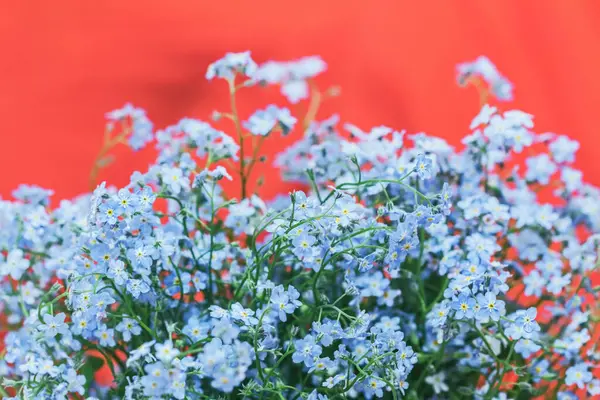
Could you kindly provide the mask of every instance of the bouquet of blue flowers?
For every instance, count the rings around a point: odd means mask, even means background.
[[[24,185],[14,192],[15,201],[0,200],[0,305],[7,331],[0,359],[1,396],[16,399],[373,399],[471,399],[590,398],[600,394],[600,381],[594,377],[600,358],[594,335],[599,332],[598,288],[592,286],[599,262],[600,190],[583,182],[581,172],[571,166],[579,144],[563,135],[533,133],[533,116],[519,110],[498,110],[512,95],[512,85],[485,56],[458,66],[458,84],[476,86],[482,104],[459,151],[441,139],[421,133],[410,135],[381,125],[366,132],[349,123],[338,129],[338,117],[315,121],[320,102],[339,93],[335,87],[321,93],[313,78],[327,69],[319,56],[257,65],[248,52],[228,54],[208,67],[207,78],[226,82],[232,109],[214,113],[214,118],[231,120],[231,133],[220,131],[208,122],[188,118],[157,131],[142,109],[129,105],[108,114],[105,142],[91,177],[93,182],[115,144],[127,142],[134,150],[156,142],[158,157],[145,173],[135,172],[127,186],[119,189],[100,184],[92,193],[49,207],[51,191]],[[267,202],[249,191],[248,181],[255,166],[265,161],[259,150],[266,139],[298,129],[304,136],[275,160],[285,178],[306,188]],[[236,93],[264,85],[277,85],[288,102],[308,101],[307,115],[297,119],[287,108],[271,105],[244,118],[237,112]],[[110,369],[114,384],[102,387],[93,377],[102,366]],[[222,188],[223,180],[234,180],[240,187],[239,198],[230,197]]]

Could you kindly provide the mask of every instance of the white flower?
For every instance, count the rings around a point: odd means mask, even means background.
[[[561,135],[553,142],[549,146],[553,159],[558,163],[574,162],[575,157],[575,152],[579,149],[580,145],[578,141],[569,139],[567,136]]]
[[[250,51],[246,51],[239,53],[227,53],[224,57],[209,65],[206,75],[206,79],[210,80],[216,77],[227,79],[232,79],[237,72],[251,78],[257,70],[257,64],[252,60]]]
[[[480,56],[475,61],[462,63],[457,66],[459,74],[458,78],[460,82],[464,82],[470,75],[479,75],[487,82],[493,95],[500,100],[504,101],[512,99],[512,84],[503,76],[500,73],[494,64],[485,56]]]
[[[24,256],[24,252],[20,249],[15,249],[9,252],[6,260],[4,263],[0,263],[0,276],[11,276],[15,280],[19,280],[23,274],[29,266],[29,262]]]
[[[319,56],[308,56],[289,62],[282,62],[270,61],[263,64],[259,67],[253,77],[255,81],[270,84],[280,84],[282,94],[292,103],[296,103],[303,99],[307,98],[309,94],[309,88],[306,80],[314,77],[326,70],[326,64]]]
[[[129,367],[135,364],[135,362],[143,358],[148,358],[154,359],[154,357],[151,353],[151,348],[156,342],[153,340],[148,342],[144,343],[136,349],[130,352],[129,356],[126,362],[126,366]]]
[[[296,104],[301,100],[305,99],[309,97],[309,88],[307,83],[303,80],[292,80],[282,85],[281,92],[291,103]]]
[[[168,341],[163,344],[157,342],[154,346],[157,358],[164,363],[167,364],[175,357],[179,354],[179,350],[173,347],[173,343],[170,341]]]
[[[164,166],[161,170],[161,176],[163,181],[169,188],[174,194],[178,194],[182,189],[188,188],[189,184],[188,178],[184,176],[182,171],[179,167],[174,167]]]
[[[598,379],[594,379],[587,384],[587,388],[588,392],[591,396],[595,396],[600,394],[600,380]]]
[[[274,105],[270,105],[264,110],[258,110],[244,123],[244,127],[250,131],[253,135],[262,136],[266,136],[279,125],[283,134],[287,134],[294,126],[297,121],[297,119],[291,115],[290,111],[286,108],[280,108]]]
[[[445,375],[444,371],[439,373],[431,376],[426,377],[425,380],[429,385],[431,385],[435,393],[438,394],[445,392],[449,390],[449,388],[445,382]]]
[[[489,123],[491,116],[495,114],[498,108],[487,105],[489,104],[484,104],[478,115],[473,119],[470,125],[470,129],[473,129],[480,125],[484,125]]]

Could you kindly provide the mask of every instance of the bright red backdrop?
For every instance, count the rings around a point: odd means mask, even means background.
[[[600,2],[592,1],[403,1],[373,2],[340,0],[231,2],[227,1],[151,1],[143,0],[88,2],[76,0],[58,2],[1,0],[0,13],[0,195],[5,197],[20,183],[34,183],[53,188],[62,199],[86,191],[87,178],[103,133],[103,113],[128,101],[147,109],[150,116],[160,128],[184,116],[207,118],[213,109],[228,109],[223,82],[205,82],[204,75],[207,65],[228,51],[252,50],[256,60],[285,59],[320,53],[330,66],[320,84],[340,84],[343,94],[325,106],[319,116],[326,117],[334,110],[363,128],[383,124],[411,132],[424,131],[447,138],[456,145],[478,107],[478,99],[474,91],[457,88],[454,65],[485,53],[516,86],[514,105],[536,115],[537,130],[569,134],[582,142],[577,165],[585,171],[585,179],[600,185],[600,169],[596,167],[600,97]],[[133,169],[144,169],[152,155],[152,150],[133,155],[121,149],[117,163],[102,173],[101,178],[118,185],[125,183]],[[245,112],[264,104],[273,98],[261,90],[242,95]],[[266,174],[272,183],[262,191],[267,196],[289,189],[278,181],[274,169],[264,167],[256,174]],[[278,152],[295,138],[273,138],[267,143],[269,155]]]

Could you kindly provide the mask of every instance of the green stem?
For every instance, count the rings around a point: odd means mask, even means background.
[[[242,199],[246,198],[246,189],[247,179],[245,171],[244,139],[242,129],[238,112],[237,107],[235,93],[236,95],[235,76],[232,79],[228,80],[229,87],[230,101],[232,113],[232,117],[235,127],[238,138],[240,148],[240,152],[239,171],[241,182],[241,195]]]

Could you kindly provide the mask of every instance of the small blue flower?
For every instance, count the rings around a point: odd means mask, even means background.
[[[114,339],[114,329],[108,329],[106,325],[101,325],[95,333],[94,335],[99,339],[99,342],[100,346],[113,347],[117,344],[116,343]]]
[[[255,311],[253,310],[242,307],[240,303],[234,303],[231,308],[231,318],[235,320],[241,321],[245,325],[254,325],[258,324],[258,318],[254,317]]]
[[[125,213],[130,213],[134,211],[137,205],[137,197],[127,189],[123,188],[118,191],[117,197],[118,211],[120,214]]]
[[[3,276],[9,276],[15,280],[19,280],[30,264],[28,260],[24,256],[24,252],[20,249],[15,249],[10,251],[5,262],[0,263],[0,274]]]
[[[98,219],[100,222],[105,223],[112,225],[116,223],[119,215],[118,211],[119,207],[118,204],[112,201],[108,201],[99,206]]]
[[[84,311],[78,311],[72,314],[72,320],[71,331],[76,334],[84,337],[89,339],[92,335],[93,331],[96,329],[97,323],[93,310],[88,310]]]
[[[317,345],[314,337],[308,334],[304,339],[300,339],[295,341],[295,351],[292,356],[293,361],[296,363],[304,363],[308,367],[312,367],[316,360],[322,352],[321,346]]]
[[[123,338],[127,342],[131,341],[132,336],[136,336],[141,334],[141,328],[136,320],[129,318],[125,318],[114,328],[121,333]]]
[[[191,318],[184,327],[183,332],[186,335],[195,342],[199,341],[208,337],[208,333],[210,326],[207,324],[200,323],[200,321],[196,318]]]
[[[287,321],[287,314],[292,314],[296,308],[298,308],[302,303],[297,300],[300,296],[299,292],[293,287],[289,286],[287,292],[281,285],[274,288],[271,295],[270,301],[274,310],[278,313],[279,319],[283,322]]]
[[[211,80],[216,77],[230,80],[234,78],[235,74],[241,74],[251,78],[256,72],[257,68],[257,64],[252,60],[250,51],[244,51],[246,52],[234,53],[228,53],[222,58],[209,65],[206,74],[206,79]]]
[[[432,159],[424,154],[419,154],[415,161],[415,169],[418,175],[422,179],[427,179],[431,178],[433,170],[433,163]]]
[[[465,318],[469,319],[474,317],[474,309],[476,302],[474,298],[464,293],[459,295],[459,296],[456,300],[452,302],[451,306],[455,311],[455,319],[461,319]]]
[[[576,151],[580,148],[580,144],[578,141],[569,139],[568,136],[560,135],[549,145],[549,149],[552,154],[552,156],[557,163],[569,163],[575,161],[575,155]]]
[[[580,363],[575,365],[568,368],[566,372],[566,377],[565,382],[567,385],[571,385],[575,384],[579,389],[585,388],[585,384],[591,381],[593,377],[592,373],[588,371],[588,365],[585,363]]]
[[[319,394],[317,390],[315,388],[309,395],[307,398],[307,400],[327,400],[329,399],[327,395],[323,394]]]
[[[312,258],[315,253],[315,247],[313,247],[316,241],[315,237],[310,235],[307,233],[302,233],[294,238],[292,242],[294,247],[293,251],[296,256],[300,258]]]
[[[521,326],[522,326],[524,333],[524,337],[531,337],[532,333],[540,331],[540,325],[535,321],[537,314],[537,309],[534,307],[530,307],[525,311],[521,310],[517,313],[517,317],[515,322]]]
[[[540,155],[528,158],[526,161],[527,167],[526,175],[525,176],[528,181],[537,182],[541,184],[547,185],[550,181],[550,177],[557,171],[557,166],[550,158],[547,154],[540,154]]]
[[[333,321],[328,319],[321,323],[314,322],[313,326],[313,330],[318,336],[319,341],[323,346],[327,347],[331,345],[333,341],[344,337],[342,327],[338,321]]]
[[[550,367],[550,363],[547,359],[543,359],[538,362],[535,363],[530,369],[530,370],[534,377],[534,381],[537,382],[541,381],[543,376],[547,374]]]
[[[63,376],[63,379],[67,382],[67,386],[66,390],[70,393],[77,393],[83,396],[85,392],[84,386],[86,382],[86,379],[84,375],[79,375],[73,368],[69,368]]]
[[[518,340],[514,348],[516,352],[525,358],[527,358],[541,349],[542,348],[531,339],[524,338],[519,340]]]
[[[505,309],[505,302],[496,299],[496,295],[492,292],[488,292],[484,294],[477,294],[477,302],[480,308],[476,318],[485,321],[490,319],[497,322],[504,313]]]
[[[248,129],[253,135],[262,136],[266,136],[273,131],[276,127],[280,128],[284,136],[291,131],[297,121],[297,119],[291,115],[290,111],[286,108],[280,108],[274,105],[270,105],[264,110],[259,110],[254,113],[247,122],[244,122],[244,127]]]
[[[125,284],[129,278],[129,275],[126,269],[126,266],[124,262],[120,260],[111,260],[109,263],[109,267],[107,272],[107,276],[113,280],[115,284],[120,286]]]
[[[118,253],[117,249],[111,247],[104,243],[100,243],[93,246],[91,250],[90,254],[93,260],[102,265],[108,265],[111,260],[115,259]]]
[[[147,269],[150,267],[153,261],[151,255],[153,253],[153,249],[149,246],[145,245],[142,243],[137,243],[135,248],[130,248],[127,252],[127,256],[128,258],[134,266],[141,266]]]
[[[150,287],[146,281],[142,279],[129,279],[126,285],[127,290],[135,299],[139,298],[141,294],[149,293]]]
[[[49,338],[61,334],[65,335],[69,332],[67,324],[65,322],[66,314],[61,312],[55,315],[48,314],[44,314],[42,318],[44,323],[37,327],[39,331],[44,332],[44,335]]]

